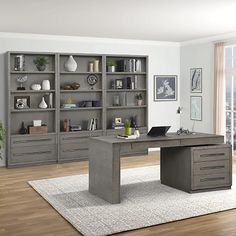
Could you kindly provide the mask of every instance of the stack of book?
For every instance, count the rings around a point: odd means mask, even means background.
[[[121,123],[117,124],[113,122],[112,125],[112,129],[123,129],[124,127],[124,123]]]
[[[126,88],[129,89],[137,89],[137,77],[135,74],[134,78],[130,77],[127,77],[126,80]]]
[[[97,129],[97,123],[98,125],[97,118],[93,118],[89,120],[88,123],[87,130],[92,131]]]
[[[77,105],[75,104],[62,104],[62,108],[70,109],[73,108],[77,108]]]
[[[75,125],[70,125],[70,131],[74,132],[79,131],[83,130],[82,129],[81,125],[79,124],[73,124]]]

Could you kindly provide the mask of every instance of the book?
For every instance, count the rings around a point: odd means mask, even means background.
[[[117,135],[117,138],[124,139],[137,139],[137,136],[135,135],[129,135],[131,136],[125,135]]]

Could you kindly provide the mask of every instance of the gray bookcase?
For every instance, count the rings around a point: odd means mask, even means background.
[[[124,133],[124,129],[115,129],[111,126],[115,118],[120,118],[124,121],[133,117],[141,133],[147,132],[148,112],[148,92],[147,82],[148,74],[148,59],[146,56],[118,55],[78,54],[31,52],[7,52],[7,78],[8,104],[7,108],[8,122],[7,126],[8,134],[8,139],[7,166],[10,167],[26,165],[53,163],[87,159],[89,142],[89,137],[105,135],[115,135]],[[48,132],[43,134],[19,134],[23,121],[27,129],[33,124],[33,120],[42,120],[42,124],[47,125]],[[48,62],[44,71],[38,71],[33,61],[38,55],[47,58]],[[77,64],[77,69],[73,72],[66,71],[64,66],[70,55],[72,55]],[[23,71],[15,71],[15,58],[19,55],[24,55],[25,65]],[[32,84],[42,84],[43,80],[50,80],[50,90],[32,90]],[[52,94],[51,107],[44,109],[38,107],[43,95],[48,103],[48,94]],[[28,107],[24,109],[16,109],[16,100],[23,99],[28,102]],[[71,126],[81,127],[82,131],[66,131],[64,125],[67,119]],[[94,72],[90,71],[89,64],[94,62],[95,60],[99,61],[98,71]],[[16,79],[27,76],[27,81],[23,83],[24,90],[17,90],[20,86]],[[88,78],[91,74],[97,78],[97,83],[92,86],[87,83]],[[79,83],[80,87],[76,90],[70,90],[65,86],[73,83]],[[96,126],[96,130],[88,130],[88,122],[93,119]],[[110,60],[116,65],[115,71],[109,72],[108,63]],[[143,103],[138,105],[135,96],[142,93]],[[123,155],[142,154],[146,152],[134,153],[130,150],[122,152]],[[63,104],[77,104],[77,107],[73,108],[64,107]],[[118,99],[120,104],[114,103]],[[134,65],[139,65],[136,69]]]

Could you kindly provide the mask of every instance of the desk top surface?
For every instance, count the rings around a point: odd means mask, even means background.
[[[95,137],[91,138],[91,139],[108,143],[112,144],[127,143],[149,142],[161,141],[176,140],[198,139],[201,138],[221,138],[222,140],[222,144],[224,141],[224,136],[220,135],[211,134],[201,133],[197,133],[185,135],[178,135],[175,133],[167,133],[167,135],[165,136],[152,137],[145,135],[147,134],[142,134],[139,138],[135,139],[122,139],[118,138],[115,136],[103,136]]]

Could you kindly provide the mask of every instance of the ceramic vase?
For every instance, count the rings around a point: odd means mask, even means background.
[[[38,70],[39,71],[45,71],[46,67],[46,65],[36,65],[36,67]]]
[[[20,129],[19,132],[21,134],[27,134],[27,129],[25,127],[24,122],[23,121]]]
[[[46,109],[48,106],[46,102],[45,101],[44,97],[43,96],[42,99],[39,105],[39,108],[44,109]]]
[[[142,106],[143,104],[143,100],[137,100],[138,106]]]
[[[42,85],[42,90],[50,90],[50,81],[48,80],[43,80]]]
[[[94,71],[95,73],[99,72],[99,60],[95,60],[94,63]]]
[[[64,67],[66,71],[71,72],[75,72],[77,68],[77,64],[72,55],[70,56],[69,56],[68,60],[65,62]]]

